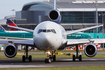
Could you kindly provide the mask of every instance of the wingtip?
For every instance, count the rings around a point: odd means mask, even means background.
[[[103,24],[99,25],[96,26],[103,26]]]
[[[103,26],[103,24],[102,24],[98,26]]]

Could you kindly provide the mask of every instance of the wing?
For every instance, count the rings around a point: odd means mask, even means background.
[[[88,43],[91,41],[88,39],[67,39],[67,46],[78,45]]]
[[[91,42],[96,43],[105,43],[105,39],[67,39],[67,46],[77,45],[84,44]]]
[[[16,44],[25,45],[34,46],[33,39],[24,39],[20,38],[22,39],[16,38],[18,39],[14,38],[9,39],[11,38],[7,39],[9,38],[2,39],[1,37],[0,42],[0,44],[6,44],[11,43]]]
[[[71,31],[67,31],[65,34],[67,35],[80,32],[82,31],[86,31],[87,30],[96,28],[104,26],[102,25],[97,25],[99,26],[94,26],[81,29]]]
[[[90,39],[95,43],[105,43],[105,38],[101,39]]]
[[[90,42],[90,40],[86,39],[66,39],[67,42],[57,50],[63,50],[64,48],[71,47],[77,45],[85,44]]]

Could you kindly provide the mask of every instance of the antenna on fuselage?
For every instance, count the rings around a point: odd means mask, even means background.
[[[56,0],[53,0],[53,7],[55,11],[56,9]]]

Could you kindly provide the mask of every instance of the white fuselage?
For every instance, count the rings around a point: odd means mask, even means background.
[[[63,27],[56,23],[51,21],[47,21],[43,22],[38,25],[37,26],[34,30],[33,36],[35,45],[36,45],[38,49],[46,51],[50,50],[48,51],[55,50],[56,50],[62,46],[66,41],[64,40],[66,40],[66,36],[64,34],[65,31]]]

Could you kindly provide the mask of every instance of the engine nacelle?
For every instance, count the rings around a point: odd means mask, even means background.
[[[56,10],[52,10],[52,12],[51,10],[48,16],[51,21],[58,23],[60,23],[61,19],[61,17],[60,12]]]
[[[5,56],[7,56],[9,58],[15,57],[17,53],[17,47],[16,46],[12,44],[7,44],[9,45],[5,46],[4,52]]]
[[[97,53],[97,49],[96,45],[95,45],[92,43],[88,44],[85,46],[84,52],[86,56],[90,57],[94,57]]]

